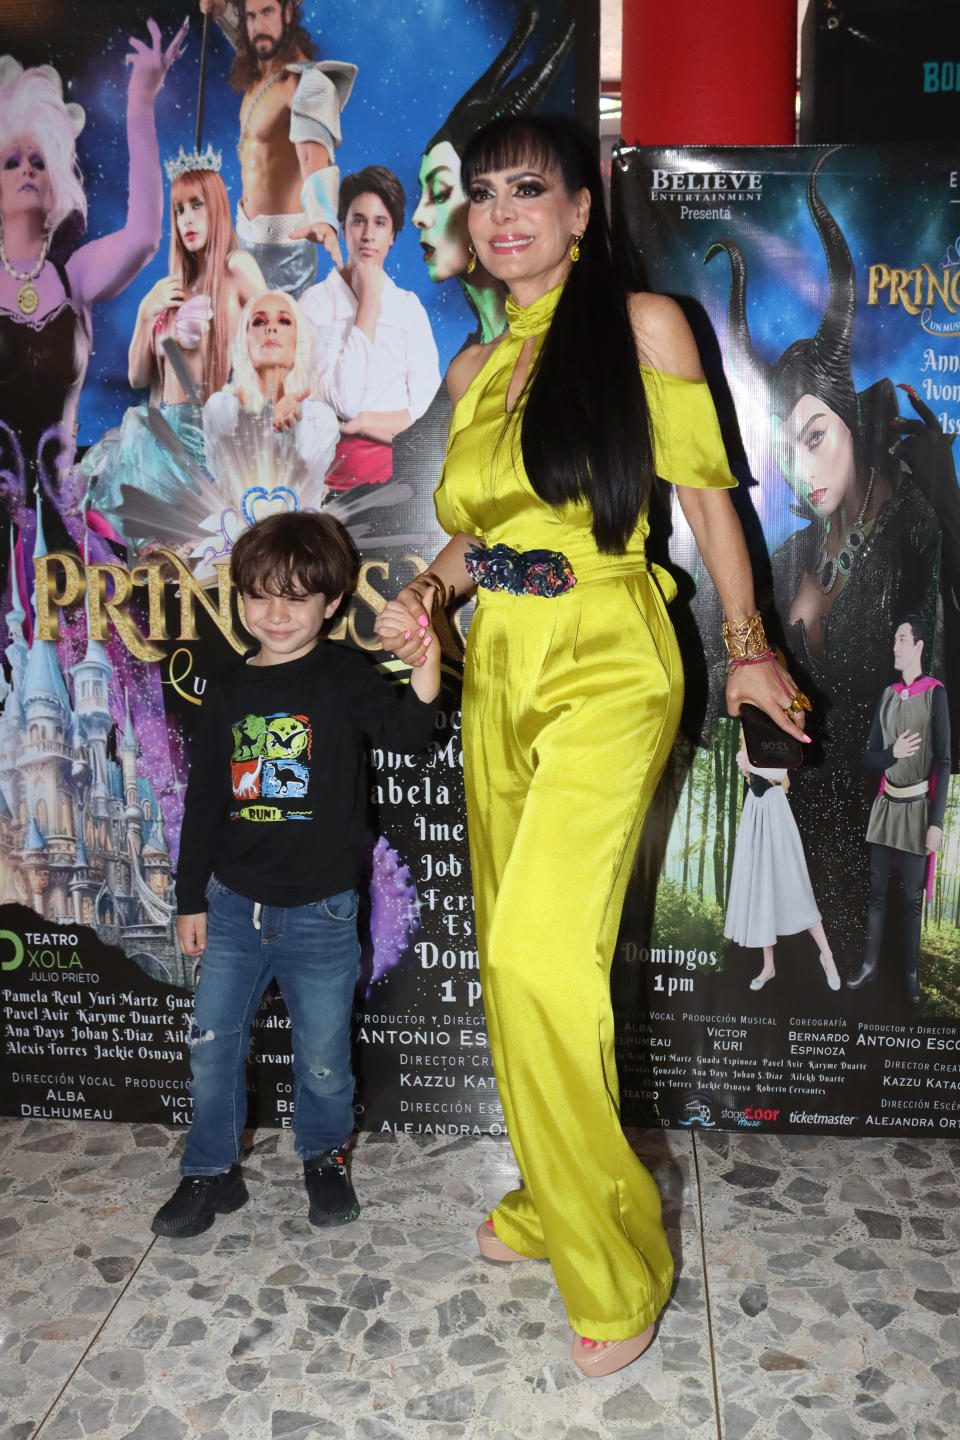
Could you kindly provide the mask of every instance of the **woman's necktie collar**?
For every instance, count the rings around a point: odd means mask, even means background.
[[[519,306],[509,295],[505,301],[509,330],[513,337],[524,339],[544,333],[548,329],[564,286],[565,280],[547,292],[527,307]]]

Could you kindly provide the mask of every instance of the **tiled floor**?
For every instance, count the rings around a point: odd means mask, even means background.
[[[636,1365],[603,1381],[583,1382],[567,1357],[570,1336],[545,1262],[498,1268],[479,1261],[472,1237],[480,1215],[515,1178],[508,1145],[494,1140],[366,1136],[357,1148],[353,1173],[365,1209],[357,1224],[325,1234],[310,1227],[289,1133],[261,1132],[245,1166],[251,1203],[193,1241],[154,1241],[149,1218],[175,1185],[179,1135],[162,1127],[0,1120],[0,1437],[5,1440],[135,1437],[139,1440],[176,1440],[203,1432],[211,1440],[414,1440],[452,1437],[590,1440],[805,1440],[809,1437],[943,1440],[960,1438],[960,1143],[655,1132],[635,1135],[636,1150],[657,1175],[679,1278],[654,1348]]]

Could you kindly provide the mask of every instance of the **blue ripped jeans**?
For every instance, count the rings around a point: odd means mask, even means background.
[[[341,1145],[352,1132],[354,1083],[350,1060],[353,999],[359,971],[358,893],[351,889],[317,902],[295,907],[262,906],[235,894],[213,877],[208,885],[207,947],[203,954],[189,1037],[192,1076],[193,1118],[179,1170],[185,1176],[220,1174],[237,1161],[247,1113],[246,1065],[253,1021],[270,979],[276,978],[290,1014],[294,1061],[294,1129],[297,1154],[305,1161]]]

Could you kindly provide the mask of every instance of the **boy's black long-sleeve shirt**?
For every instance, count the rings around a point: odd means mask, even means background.
[[[361,878],[368,821],[367,772],[364,737],[405,754],[425,749],[433,732],[437,702],[423,703],[408,684],[401,694],[356,651],[323,640],[307,655],[279,665],[257,666],[239,662],[207,685],[196,732],[181,833],[176,889],[179,914],[195,914],[206,910],[205,887],[212,872],[230,889],[254,901],[277,906],[303,905],[356,886]]]

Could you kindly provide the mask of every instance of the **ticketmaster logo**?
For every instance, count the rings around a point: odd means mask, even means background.
[[[841,1125],[846,1126],[853,1124],[859,1116],[853,1115],[813,1113],[795,1111],[790,1113],[789,1118],[790,1123],[801,1124]]]

